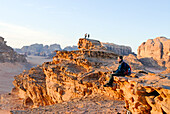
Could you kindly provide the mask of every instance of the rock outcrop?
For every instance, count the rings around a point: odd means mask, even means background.
[[[131,66],[134,70],[131,76],[125,77],[114,77],[115,82],[112,87],[103,87],[103,86],[109,78],[109,76],[114,69],[115,71],[118,65],[116,60],[118,55],[110,51],[105,50],[99,42],[93,40],[92,44],[89,39],[80,39],[78,45],[80,50],[74,51],[56,51],[56,56],[53,57],[53,61],[44,63],[40,66],[33,68],[28,71],[24,71],[22,74],[15,76],[14,84],[13,93],[17,93],[23,100],[25,106],[29,106],[33,107],[42,106],[58,103],[65,101],[69,101],[76,98],[82,98],[93,95],[97,95],[106,96],[112,98],[123,100],[125,101],[125,107],[133,113],[146,114],[153,114],[160,113],[158,114],[170,113],[169,104],[170,106],[170,90],[169,86],[170,80],[168,76],[159,74],[150,73],[146,71],[141,70],[143,67],[140,61],[133,55],[128,55],[125,59]],[[87,41],[87,44],[83,43]]]
[[[102,43],[106,48],[107,50],[112,51],[117,54],[122,55],[127,55],[132,54],[132,50],[131,47],[127,46],[119,45],[117,45],[113,43]]]
[[[24,63],[27,62],[27,61],[24,55],[17,54],[11,47],[6,45],[6,40],[5,42],[3,37],[0,37],[0,62],[20,62]]]
[[[112,51],[114,53],[120,55],[127,55],[132,54],[132,50],[131,47],[127,46],[119,45],[117,45],[113,43],[101,43],[101,42],[97,40],[89,39],[81,38],[78,43],[78,48],[81,49],[93,49],[93,50],[95,49]]]
[[[137,70],[141,69],[139,70],[145,70],[145,67],[144,66],[135,55],[131,54],[130,54],[126,56],[124,56],[124,61],[128,63],[132,68],[132,71]]]
[[[91,39],[80,38],[78,44],[78,49],[82,50],[86,49],[90,50],[94,49],[92,50],[96,49],[100,50],[101,49],[106,49],[101,43],[101,42],[97,40]]]
[[[145,42],[144,42],[139,46],[138,51],[138,58],[152,58],[157,61],[157,63],[161,66],[170,67],[170,39],[169,39],[165,37],[158,37],[154,39],[150,39]]]

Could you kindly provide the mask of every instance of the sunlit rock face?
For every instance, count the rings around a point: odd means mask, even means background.
[[[119,45],[117,45],[113,43],[103,43],[97,40],[89,39],[81,38],[80,40],[79,38],[78,47],[80,49],[94,49],[92,50],[97,49],[102,49],[106,50],[111,51],[116,54],[121,55],[127,55],[132,54],[132,50],[131,47],[127,46]]]
[[[53,61],[43,63],[42,65],[23,72],[22,74],[15,76],[15,79],[13,83],[15,87],[13,90],[22,98],[25,106],[35,107],[39,106],[43,106],[62,102],[71,100],[75,98],[83,98],[87,96],[94,95],[98,95],[105,96],[126,101],[125,102],[125,107],[135,114],[139,113],[144,114],[153,114],[160,113],[158,114],[170,113],[168,106],[170,105],[170,90],[169,86],[170,80],[168,76],[164,74],[157,74],[151,73],[146,71],[142,63],[138,59],[137,57],[131,54],[124,57],[125,61],[131,65],[133,71],[130,76],[122,77],[114,77],[114,82],[113,87],[102,87],[109,79],[109,77],[113,70],[116,70],[118,66],[117,59],[118,55],[110,51],[105,50],[100,43],[95,41],[91,43],[85,39],[80,39],[78,46],[80,50],[74,51],[56,51],[56,56],[53,57]],[[87,42],[87,45],[80,42]],[[89,47],[90,44],[93,48]]]
[[[26,63],[27,61],[25,57],[24,56],[24,55],[17,54],[11,47],[6,45],[6,40],[5,42],[3,37],[0,37],[0,62],[17,62]]]
[[[106,51],[106,48],[102,45],[100,41],[92,39],[90,39],[80,38],[78,44],[78,49],[83,50],[88,49],[89,50],[93,49],[92,50],[96,49],[94,50],[101,49],[105,49]]]
[[[170,67],[170,39],[169,39],[165,37],[158,37],[154,39],[149,39],[145,42],[142,43],[138,48],[138,58],[148,58],[146,57],[152,58],[157,61],[157,63],[161,66]]]

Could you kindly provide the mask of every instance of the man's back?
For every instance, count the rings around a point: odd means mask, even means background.
[[[122,61],[122,62],[119,66],[115,73],[121,73],[125,75],[130,75],[131,73],[131,68],[126,62]]]

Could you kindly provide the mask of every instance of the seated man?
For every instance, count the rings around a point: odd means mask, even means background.
[[[117,70],[112,72],[114,73],[112,74],[111,75],[109,81],[109,82],[104,85],[104,87],[108,87],[108,86],[112,87],[113,81],[113,76],[121,76],[130,75],[131,73],[131,68],[128,64],[123,61],[123,56],[119,56],[118,59],[119,64],[120,64]]]

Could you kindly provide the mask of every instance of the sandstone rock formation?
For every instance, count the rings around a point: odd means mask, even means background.
[[[94,49],[92,50],[97,49],[101,49],[111,51],[116,54],[121,55],[127,55],[132,54],[132,50],[131,47],[128,46],[118,45],[111,43],[101,43],[101,42],[97,40],[89,39],[81,38],[78,43],[78,48],[81,49]]]
[[[141,69],[139,70],[145,70],[145,69],[144,65],[140,62],[136,56],[132,54],[127,55],[129,56],[124,56],[124,61],[128,63],[132,68],[132,71],[137,70]]]
[[[160,66],[170,67],[170,39],[169,39],[165,37],[158,37],[154,39],[150,39],[145,42],[144,42],[139,46],[138,51],[138,58],[143,58],[147,57],[152,58],[156,60]]]
[[[107,50],[112,51],[117,54],[122,55],[127,55],[132,54],[132,50],[131,47],[127,46],[119,45],[117,45],[113,43],[102,43],[106,48]]]
[[[0,43],[2,44],[6,44],[6,41],[4,41],[4,38],[0,36]]]
[[[78,49],[84,50],[85,49],[89,49],[87,50],[92,49],[94,50],[95,49],[107,49],[103,46],[102,46],[101,42],[97,40],[90,39],[80,38],[78,44]]]
[[[11,47],[6,45],[6,41],[4,41],[4,38],[0,37],[0,62],[27,62],[25,57],[24,56],[24,55],[17,54]]]
[[[130,55],[124,58],[131,66],[134,70],[131,76],[125,77],[114,77],[115,82],[112,87],[108,87],[104,88],[103,86],[109,78],[109,76],[112,71],[117,69],[118,64],[116,60],[118,55],[110,51],[104,50],[100,42],[94,40],[84,39],[80,39],[78,45],[80,50],[74,51],[56,51],[56,56],[53,57],[53,61],[44,63],[40,66],[33,68],[28,71],[24,71],[22,74],[15,76],[14,84],[13,93],[17,93],[23,100],[25,106],[35,107],[42,106],[59,103],[72,100],[76,98],[84,98],[93,95],[107,96],[108,97],[123,100],[125,101],[125,107],[133,113],[138,114],[153,114],[160,113],[158,114],[170,113],[169,104],[170,106],[170,80],[169,76],[158,74],[151,73],[143,70],[143,66],[134,55]]]

